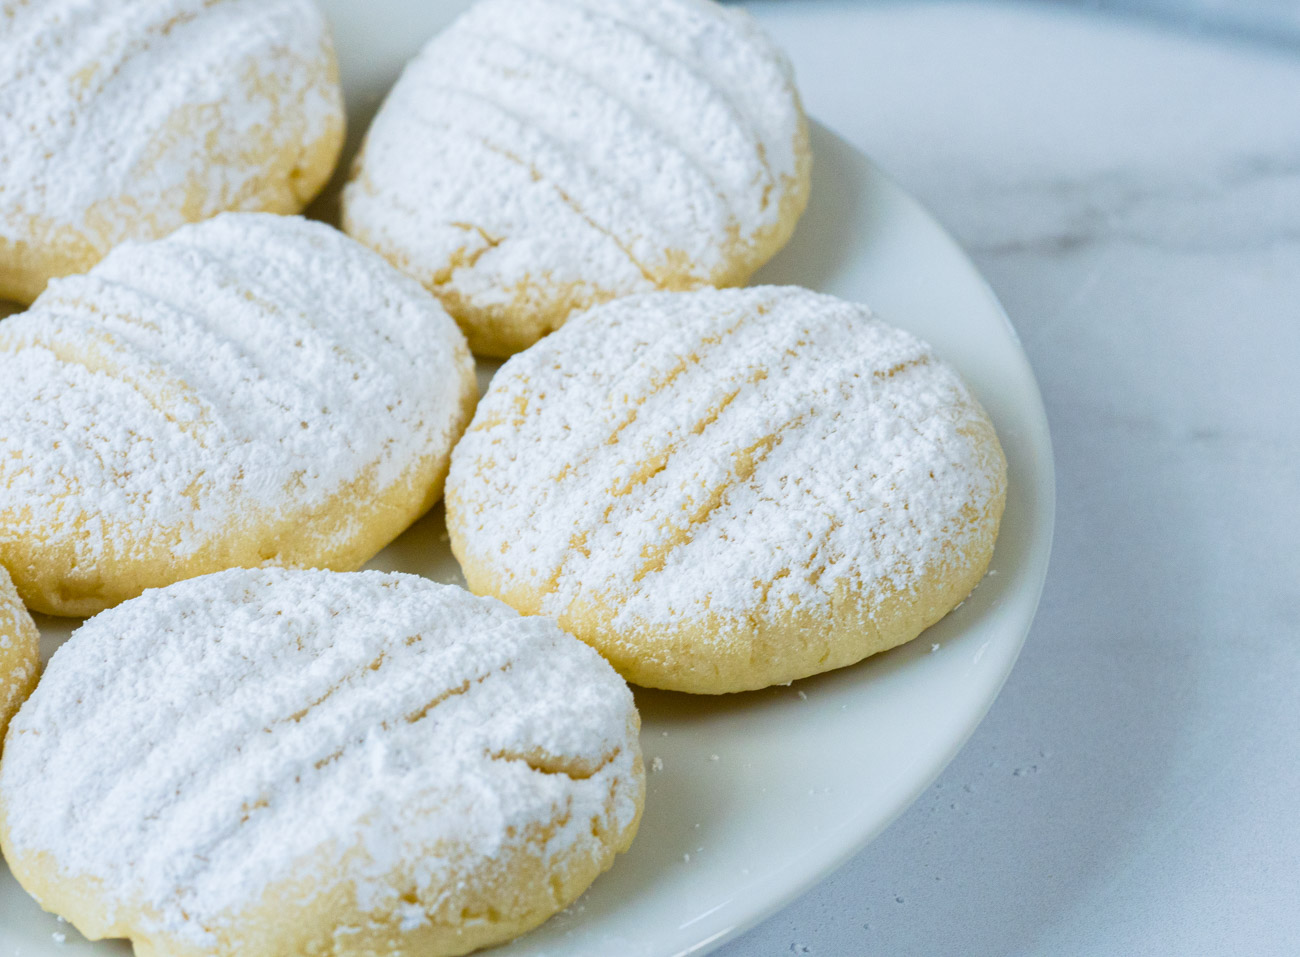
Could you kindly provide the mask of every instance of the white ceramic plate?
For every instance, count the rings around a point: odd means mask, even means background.
[[[495,952],[503,957],[669,957],[706,951],[757,922],[828,874],[880,831],[924,790],[959,749],[991,704],[1016,659],[1033,617],[1045,575],[1053,528],[1054,484],[1049,434],[1039,392],[1014,331],[993,294],[958,247],[928,215],[856,150],[822,127],[814,128],[815,179],[811,204],[792,242],[758,277],[763,282],[795,283],[871,304],[883,317],[922,336],[965,374],[993,418],[1010,463],[1007,508],[990,575],[961,607],[911,644],[847,669],[780,688],[717,699],[641,691],[636,696],[644,721],[642,743],[651,771],[645,816],[635,846],[578,903],[531,934]],[[402,2],[366,3],[325,3],[334,18],[354,132],[363,126],[402,64],[461,4]],[[0,864],[0,957],[129,954],[123,942],[89,943],[29,900]],[[373,562],[373,567],[419,573],[441,581],[464,583],[447,546],[440,507],[412,528]],[[47,655],[70,633],[69,622],[40,619]],[[328,198],[316,210],[329,215]]]

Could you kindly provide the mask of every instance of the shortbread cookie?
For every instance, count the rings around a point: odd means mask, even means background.
[[[463,954],[523,933],[571,902],[630,845],[640,818],[645,782],[638,741],[639,720],[629,688],[598,655],[544,618],[522,618],[501,603],[410,575],[235,569],[155,590],[92,619],[53,658],[38,690],[15,719],[0,770],[0,844],[15,876],[43,907],[64,917],[89,938],[129,937],[139,957],[285,957],[291,955]]]
[[[990,559],[1005,497],[1005,461],[991,423],[966,385],[924,342],[873,318],[869,309],[792,286],[654,294],[623,299],[572,318],[561,331],[502,366],[453,458],[446,499],[451,543],[472,591],[499,596],[520,611],[556,616],[562,627],[598,648],[629,681],[648,686],[708,694],[759,688],[846,665],[911,639],[961,601],[980,580]]]
[[[10,720],[36,686],[39,670],[39,633],[21,601],[5,569],[0,565],[0,752],[2,752],[5,733]]]
[[[460,323],[474,352],[505,357],[562,325],[569,312],[635,292],[741,284],[787,241],[807,201],[811,161],[806,126],[788,63],[746,13],[701,0],[483,0],[424,48],[403,74],[375,120],[344,196],[344,228],[430,287]]]
[[[325,224],[266,214],[225,214],[155,242],[120,246],[87,275],[56,280],[28,312],[0,322],[0,378],[6,394],[0,409],[0,555],[29,607],[51,614],[88,615],[155,586],[229,567],[269,564],[353,570],[366,561],[438,500],[452,446],[469,420],[477,393],[471,357],[459,329],[431,295],[376,255]]]
[[[52,277],[84,272],[122,240],[158,238],[183,225],[230,209],[296,213],[320,190],[333,169],[343,138],[343,111],[333,48],[326,24],[311,0],[116,0],[110,4],[79,0],[0,0],[0,265],[0,297],[30,303]]]

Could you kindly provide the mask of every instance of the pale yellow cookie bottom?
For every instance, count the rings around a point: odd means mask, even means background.
[[[394,245],[349,212],[345,202],[343,213],[344,229],[349,235],[383,255],[396,267],[420,280],[440,301],[457,322],[475,354],[504,359],[532,345],[561,326],[569,315],[624,296],[627,291],[607,289],[595,281],[558,283],[547,273],[536,274],[506,291],[509,297],[505,302],[477,303],[460,293],[448,282],[455,265],[414,261],[407,251]],[[734,235],[726,242],[722,264],[702,279],[686,256],[666,250],[663,265],[648,274],[659,290],[686,291],[709,286],[740,287],[787,243],[806,207],[811,183],[812,156],[806,119],[801,112],[795,145],[796,173],[781,184],[779,214],[774,224],[749,237]]]
[[[619,601],[578,601],[558,613],[546,603],[547,593],[508,584],[495,568],[468,558],[473,531],[466,523],[473,515],[457,506],[455,488],[446,514],[451,546],[472,593],[497,597],[523,614],[553,615],[561,627],[600,652],[627,681],[645,687],[701,694],[719,694],[759,689],[844,667],[912,640],[962,602],[982,579],[991,560],[1005,503],[1006,481],[1005,458],[991,424],[979,431],[980,456],[997,474],[996,490],[982,511],[968,504],[963,511],[961,544],[950,540],[941,549],[941,559],[905,576],[906,586],[844,578],[823,582],[831,587],[828,599],[814,606],[756,607],[745,614],[656,622],[619,622]],[[789,569],[790,574],[807,574],[809,569]]]
[[[967,552],[955,552],[952,561],[926,570],[907,592],[849,581],[838,582],[828,603],[811,608],[765,609],[743,618],[722,616],[657,625],[641,623],[631,627],[614,626],[618,608],[597,603],[574,606],[556,617],[560,626],[599,651],[628,682],[644,687],[700,694],[720,694],[759,689],[844,667],[914,639],[965,599],[982,579],[991,560],[1002,503],[999,498],[986,533]],[[501,590],[491,572],[469,562],[461,562],[468,586],[475,594],[497,596],[524,614],[541,614],[541,596]],[[463,554],[456,544],[462,537],[452,530],[453,552]]]
[[[400,480],[384,488],[376,488],[372,469],[312,510],[288,510],[275,514],[230,515],[228,527],[199,548],[178,558],[174,547],[183,540],[185,530],[171,529],[137,542],[126,529],[109,536],[105,551],[91,565],[77,562],[77,538],[98,529],[99,516],[86,512],[77,522],[44,535],[0,542],[0,564],[9,568],[18,591],[29,608],[49,615],[86,617],[154,588],[232,567],[276,566],[356,571],[436,503],[441,496],[450,461],[450,448],[470,421],[477,401],[477,386],[472,367],[467,365],[461,372],[461,396],[448,447],[412,464]],[[0,527],[7,521],[0,512]]]
[[[19,855],[11,845],[4,802],[0,799],[0,848],[20,885],[47,911],[63,917],[88,939],[130,938],[136,957],[391,957],[400,953],[430,957],[456,957],[509,940],[535,928],[578,898],[632,844],[638,829],[644,802],[644,768],[639,756],[633,772],[640,782],[636,815],[629,827],[617,833],[592,826],[591,840],[547,863],[540,850],[561,824],[560,818],[537,826],[437,890],[437,899],[423,899],[412,888],[379,910],[360,910],[353,885],[343,877],[345,871],[324,851],[292,868],[298,878],[272,886],[259,901],[212,922],[210,940],[202,945],[162,932],[143,930],[158,921],[148,909],[121,900],[97,878],[62,875],[58,861],[47,854]],[[403,922],[416,907],[427,916],[421,925],[403,930]],[[396,888],[415,885],[397,873],[388,882]],[[635,739],[640,719],[635,719],[630,735]]]
[[[340,101],[339,112],[313,141],[302,144],[277,144],[274,126],[246,139],[237,157],[212,156],[213,165],[245,166],[260,170],[238,193],[216,208],[200,176],[181,188],[170,190],[146,210],[127,196],[105,200],[85,211],[83,222],[75,226],[60,226],[35,216],[3,223],[4,235],[0,235],[0,300],[29,305],[45,288],[50,279],[87,272],[117,244],[127,239],[148,240],[161,238],[184,224],[199,221],[229,210],[294,214],[301,212],[322,189],[331,176],[343,144],[344,124]],[[203,121],[205,106],[196,106],[176,111],[158,137],[159,143],[203,134],[194,132]],[[332,54],[312,66],[321,85],[338,89],[337,69]],[[280,102],[287,94],[282,82],[262,77],[253,87],[271,102]]]

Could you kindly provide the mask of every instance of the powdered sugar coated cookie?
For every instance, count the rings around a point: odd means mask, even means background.
[[[155,590],[91,619],[55,655],[37,692],[15,720],[0,772],[0,844],[15,876],[38,901],[92,938],[130,937],[139,955],[274,957],[290,954],[461,954],[517,935],[568,904],[632,842],[645,792],[636,711],[628,687],[600,657],[544,618],[522,618],[499,602],[408,575],[235,569]]]
[[[991,423],[961,378],[917,338],[874,319],[867,308],[792,286],[634,296],[592,309],[502,367],[453,457],[446,502],[451,543],[472,591],[498,596],[521,611],[554,615],[564,628],[599,649],[629,681],[695,693],[735,691],[779,683],[851,663],[912,638],[963,599],[981,578],[991,555],[1005,496],[1005,461]]]
[[[112,4],[82,0],[0,0],[0,168],[5,172],[0,197],[0,297],[30,303],[51,277],[84,272],[121,240],[160,238],[182,224],[230,210],[299,211],[325,183],[336,161],[343,134],[342,100],[328,27],[311,0],[118,0]]]
[[[432,296],[370,251],[324,224],[268,214],[225,214],[155,242],[120,246],[87,275],[55,280],[29,311],[0,323],[0,376],[7,398],[0,410],[0,556],[30,608],[53,614],[89,614],[153,587],[223,568],[264,563],[355,570],[428,508],[439,497],[451,447],[467,423],[477,394],[471,358],[459,330]]]
[[[745,13],[702,0],[481,0],[410,63],[374,122],[344,198],[344,228],[433,289],[463,327],[475,352],[508,356],[560,325],[571,311],[634,292],[741,284],[787,240],[806,202],[810,165],[806,126],[788,63]]]

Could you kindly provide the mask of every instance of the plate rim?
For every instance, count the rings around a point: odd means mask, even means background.
[[[966,745],[998,697],[1012,671],[1033,626],[1046,582],[1055,531],[1056,507],[1055,457],[1042,392],[1015,327],[992,287],[954,237],[928,209],[876,163],[868,153],[828,124],[810,121],[850,149],[869,170],[874,184],[885,190],[943,244],[951,258],[949,266],[960,269],[1003,324],[1014,348],[1009,352],[1032,397],[1032,405],[1019,409],[1030,432],[1026,445],[1036,451],[1029,474],[1018,477],[1025,490],[1032,490],[1036,501],[1027,504],[1034,518],[1026,547],[1025,566],[1017,572],[1032,588],[1032,601],[1013,638],[1000,648],[996,680],[988,683],[978,707],[964,712],[960,730],[909,775],[905,784],[891,793],[885,813],[860,811],[839,824],[832,834],[812,845],[782,873],[788,879],[756,886],[746,900],[760,899],[756,907],[738,907],[739,895],[691,925],[698,929],[698,942],[672,952],[677,957],[705,953],[720,948],[785,908],[843,866],[903,814],[928,789]],[[525,945],[531,934],[515,939]]]
[[[1004,661],[978,708],[969,713],[961,734],[955,735],[941,755],[927,765],[895,799],[885,815],[861,814],[850,820],[866,819],[850,840],[842,842],[792,879],[783,890],[769,895],[755,911],[700,940],[697,944],[674,952],[673,957],[692,957],[717,950],[775,915],[819,885],[872,842],[910,808],[931,787],[964,748],[987,716],[1013,671],[1036,620],[1046,582],[1055,535],[1056,515],[1056,477],[1055,454],[1042,390],[1014,323],[992,286],[957,239],[930,210],[878,164],[868,151],[837,131],[834,126],[809,115],[809,123],[851,148],[870,169],[873,177],[939,237],[1003,323],[1013,343],[1015,361],[1035,401],[1027,411],[1033,435],[1028,444],[1044,453],[1035,460],[1036,481],[1030,483],[1037,497],[1033,530],[1026,553],[1026,568],[1021,571],[1032,584],[1030,608],[1016,636],[1003,651]]]

